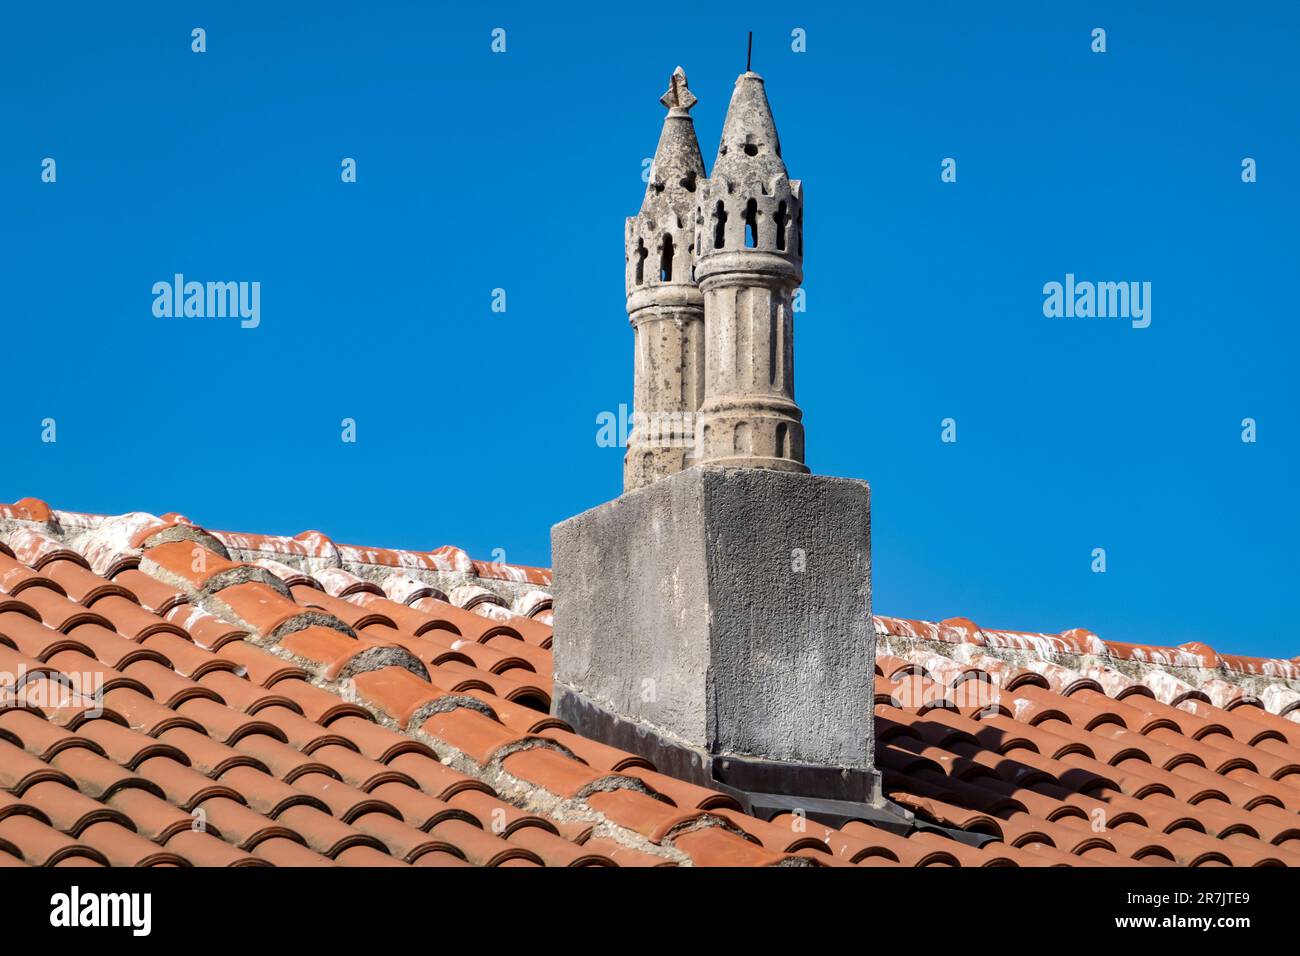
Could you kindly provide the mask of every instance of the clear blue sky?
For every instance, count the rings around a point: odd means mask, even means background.
[[[700,100],[693,114],[709,164],[750,28],[792,174],[806,182],[806,313],[797,320],[799,385],[811,468],[872,483],[876,611],[934,619],[963,614],[989,627],[1053,630],[1082,625],[1112,639],[1166,644],[1201,639],[1222,651],[1297,655],[1296,250],[1300,75],[1295,4],[967,3],[830,8],[756,2],[688,21],[640,7],[561,10],[521,4],[319,3],[289,11],[270,3],[6,4],[0,27],[0,245],[5,304],[0,501],[33,495],[74,511],[179,510],[207,527],[291,534],[314,527],[340,541],[421,549],[452,542],[480,557],[549,564],[549,525],[619,493],[622,450],[596,446],[596,415],[631,400],[631,335],[623,308],[622,219],[636,211],[663,112],[656,100],[680,62]],[[191,279],[260,281],[261,326],[243,330],[231,319],[155,319],[151,286],[179,271]],[[1082,279],[1152,282],[1152,324],[1044,317],[1042,285],[1070,272]],[[341,158],[357,159],[358,182],[340,182]],[[1241,183],[1242,158],[1258,160],[1258,183]],[[1107,53],[1090,52],[1092,27],[1107,29]],[[490,52],[492,28],[507,29],[507,53]],[[42,158],[57,159],[57,183],[40,182]],[[957,159],[957,183],[940,182],[942,158]],[[1241,442],[1242,418],[1258,420],[1258,442]],[[207,29],[207,53],[190,52],[194,26]],[[957,420],[957,443],[939,441],[944,417]],[[357,420],[357,443],[340,441],[342,418]],[[807,53],[791,52],[793,28],[807,30]],[[507,289],[507,313],[490,311],[495,287]],[[1095,547],[1107,549],[1107,573],[1090,571]],[[57,420],[57,443],[40,441],[44,418]]]

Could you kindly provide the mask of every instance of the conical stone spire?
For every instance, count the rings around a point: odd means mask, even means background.
[[[635,335],[633,428],[624,462],[624,491],[630,491],[683,469],[693,453],[695,417],[703,396],[703,300],[692,271],[695,195],[704,177],[704,166],[689,111],[696,101],[681,67],[676,68],[661,101],[668,109],[639,214],[626,221],[625,242],[627,310]]]
[[[737,185],[744,183],[760,184],[778,177],[784,178],[788,175],[782,159],[779,138],[766,95],[763,78],[754,72],[746,72],[737,79],[725,120],[714,168],[714,177],[724,176]]]
[[[703,295],[706,348],[705,392],[697,425],[697,464],[806,472],[802,413],[794,398],[793,295],[802,280],[802,183],[788,178],[761,76],[747,71],[737,79],[711,177],[698,190],[695,217],[695,275]]]

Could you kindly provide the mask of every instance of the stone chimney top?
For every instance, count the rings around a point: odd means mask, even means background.
[[[806,472],[804,427],[795,396],[793,296],[803,277],[803,184],[789,179],[762,77],[747,71],[737,78],[711,177],[697,190],[694,276],[705,299],[705,392],[697,424],[695,461],[700,464]]]
[[[786,169],[782,160],[780,141],[765,90],[763,78],[755,72],[744,72],[737,79],[725,120],[721,139],[712,174],[734,180],[737,187],[747,182],[766,182],[778,177],[786,178]]]
[[[629,220],[629,228],[636,223],[636,232],[662,235],[682,229],[689,233],[695,202],[695,190],[705,175],[705,161],[699,153],[699,140],[695,139],[695,125],[690,118],[690,110],[697,101],[686,82],[686,73],[679,66],[668,79],[668,91],[658,99],[668,110],[650,168],[650,174],[640,212]],[[690,282],[689,242],[670,251],[674,255],[680,254],[681,268],[673,260],[670,280],[659,278],[666,269],[649,267],[663,263],[647,263],[641,272],[641,281],[637,283],[635,271],[629,271],[628,295],[637,285],[657,285],[659,281]],[[629,247],[629,256],[637,251]]]
[[[661,104],[669,108],[669,116],[678,116],[687,115],[698,100],[689,89],[686,75],[683,69],[679,64],[670,77],[670,87],[660,99]]]
[[[668,109],[649,173],[646,191],[638,214],[625,222],[625,268],[626,308],[634,333],[633,427],[625,457],[624,490],[631,491],[678,472],[688,465],[693,450],[695,416],[703,398],[703,300],[694,276],[695,196],[706,175],[690,112],[697,100],[680,65],[672,74],[660,102]]]

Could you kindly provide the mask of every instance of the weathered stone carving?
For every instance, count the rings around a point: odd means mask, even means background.
[[[668,109],[639,214],[626,220],[625,235],[627,311],[634,331],[634,408],[633,427],[624,461],[624,491],[631,491],[679,471],[692,463],[696,415],[704,394],[703,353],[703,300],[693,275],[695,194],[704,178],[704,166],[689,111],[698,99],[690,92],[684,71],[678,66],[661,101]]]
[[[761,76],[746,71],[736,81],[712,175],[697,191],[695,210],[695,275],[704,299],[705,370],[704,396],[697,427],[697,464],[805,472],[802,413],[794,398],[793,295],[802,280],[803,192],[799,180],[789,180]]]

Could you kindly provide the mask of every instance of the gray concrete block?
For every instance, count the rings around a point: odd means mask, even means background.
[[[693,467],[556,525],[552,531],[555,606],[554,651],[557,698],[566,690],[672,741],[710,753],[814,765],[862,768],[871,766],[874,635],[871,621],[869,491],[866,482],[773,470]]]

